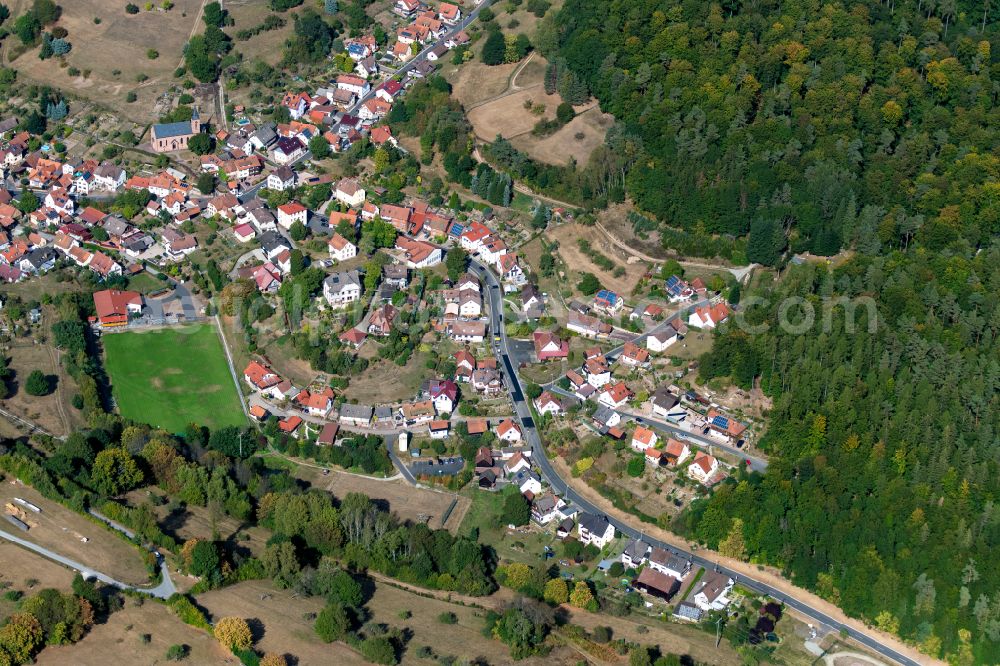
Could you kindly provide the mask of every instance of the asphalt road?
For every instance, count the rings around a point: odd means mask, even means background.
[[[169,575],[169,569],[166,564],[161,562],[162,581],[154,588],[143,588],[129,585],[43,547],[0,529],[0,537],[41,555],[64,566],[79,572],[85,578],[93,578],[105,584],[122,589],[132,590],[165,600],[177,591]]]
[[[496,349],[505,369],[505,380],[513,398],[516,412],[522,423],[522,429],[526,439],[533,449],[532,460],[541,470],[544,477],[554,489],[585,512],[602,515],[602,511],[578,494],[559,477],[549,462],[521,388],[519,377],[510,361],[507,338],[498,314],[502,312],[502,293],[496,275],[473,259],[470,268],[487,286],[491,308],[492,346]],[[834,631],[843,631],[866,647],[886,658],[907,666],[919,666],[919,663],[898,652],[870,635],[843,624],[808,604],[764,583],[722,566],[707,558],[658,540],[611,516],[606,517],[619,532],[632,538],[642,538],[653,546],[663,548],[686,556],[692,563],[724,573],[746,587],[771,597]]]

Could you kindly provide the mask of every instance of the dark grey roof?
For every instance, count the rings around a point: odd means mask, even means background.
[[[58,253],[51,247],[39,247],[31,250],[23,256],[23,260],[27,260],[36,270],[47,263],[55,261],[58,257]]]
[[[360,276],[357,270],[338,272],[327,276],[324,281],[324,288],[333,293],[337,293],[350,286],[356,286],[360,287]]]
[[[632,559],[637,560],[644,558],[649,549],[649,544],[639,539],[632,539],[626,546],[623,553],[626,554]]]
[[[669,409],[675,406],[680,400],[664,386],[655,391],[651,397],[651,400],[653,404],[664,409]]]
[[[608,424],[616,413],[614,410],[604,405],[599,405],[596,409],[593,415],[594,420],[602,424]]]
[[[345,402],[340,409],[340,418],[365,419],[370,420],[373,414],[373,410],[372,406],[347,404]]]
[[[589,514],[584,513],[579,516],[579,525],[594,535],[602,535],[606,533],[607,529],[610,524],[606,516]]]
[[[291,244],[282,236],[276,232],[272,231],[262,233],[259,240],[261,246],[267,254],[271,254],[271,252],[280,248],[284,248],[291,249]]]

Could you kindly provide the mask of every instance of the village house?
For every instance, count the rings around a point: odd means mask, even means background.
[[[578,535],[580,542],[586,545],[592,544],[599,549],[602,549],[612,541],[615,533],[615,529],[605,516],[582,513],[579,517],[578,521]]]
[[[268,174],[266,182],[266,187],[271,190],[278,191],[283,191],[294,188],[297,176],[295,171],[291,168],[287,166],[283,166]]]
[[[570,310],[567,323],[567,329],[585,337],[594,338],[610,334],[612,330],[611,326],[595,318]]]
[[[655,447],[658,438],[655,432],[643,426],[638,426],[634,432],[631,442],[631,447],[636,451],[642,453],[648,448]]]
[[[630,388],[623,382],[619,382],[606,386],[600,393],[598,397],[599,402],[611,408],[616,409],[623,407],[634,395]]]
[[[368,333],[374,335],[385,337],[389,335],[398,312],[396,308],[387,302],[372,312],[369,318]]]
[[[649,334],[646,339],[646,345],[649,352],[660,353],[664,351],[678,340],[678,331],[674,328],[673,324],[667,324],[662,330]]]
[[[645,568],[640,573],[635,582],[635,587],[641,592],[648,596],[653,597],[666,602],[671,600],[680,588],[680,581],[673,577],[658,571],[651,568]]]
[[[278,425],[280,432],[287,434],[295,438],[299,438],[299,429],[303,423],[303,419],[296,415],[288,415],[283,419],[279,420]]]
[[[139,315],[143,307],[143,296],[137,291],[102,290],[93,294],[97,323],[103,328],[112,328],[127,325],[131,317]]]
[[[635,368],[643,368],[649,366],[649,352],[642,348],[632,342],[626,342],[623,347],[619,360],[624,366]]]
[[[250,387],[255,390],[264,390],[274,386],[280,383],[281,379],[271,368],[264,364],[257,361],[251,361],[245,369],[243,375],[245,380]]]
[[[339,234],[335,232],[328,241],[329,254],[331,259],[338,261],[347,261],[357,255],[357,246],[352,243]]]
[[[457,5],[445,2],[443,2],[439,5],[438,12],[438,16],[440,20],[448,25],[454,25],[460,22],[462,17],[462,13],[460,8]]]
[[[238,242],[243,243],[249,242],[251,240],[256,236],[256,230],[250,224],[242,223],[233,228],[234,237]]]
[[[167,227],[161,233],[161,238],[167,258],[174,261],[180,260],[197,250],[197,240],[194,235],[185,234],[174,229]]]
[[[402,84],[395,80],[389,80],[379,86],[376,90],[375,96],[391,104],[395,101],[396,97],[400,95],[403,90]]]
[[[467,350],[463,349],[453,353],[456,365],[456,373],[455,375],[456,381],[469,382],[476,367],[476,360],[473,354]]]
[[[688,476],[697,481],[703,485],[707,485],[719,470],[719,464],[716,458],[706,453],[700,451],[696,453],[693,461],[687,470]]]
[[[403,422],[408,426],[414,426],[426,424],[433,420],[436,415],[433,401],[429,400],[401,404],[399,411],[399,415]]]
[[[673,577],[678,580],[682,580],[691,568],[691,561],[666,549],[657,547],[652,549],[649,555],[648,562],[649,568],[662,573]]]
[[[471,381],[473,389],[487,398],[493,398],[503,394],[504,389],[499,372],[496,368],[478,367],[472,373]]]
[[[613,291],[605,289],[601,289],[595,295],[593,301],[593,306],[595,310],[610,316],[616,315],[624,306],[624,300]]]
[[[583,368],[586,374],[586,381],[596,389],[600,389],[611,381],[611,373],[606,358],[602,355],[598,355],[587,359],[584,364]]]
[[[323,282],[323,296],[332,308],[339,308],[360,300],[362,291],[360,275],[356,269],[348,272],[338,272],[327,276]]]
[[[723,610],[730,602],[728,595],[734,586],[734,581],[727,574],[707,570],[695,588],[693,600],[696,606],[706,612]]]
[[[428,425],[428,434],[433,439],[445,439],[449,436],[450,428],[450,422],[446,420],[432,420]]]
[[[487,329],[487,323],[480,321],[456,321],[447,325],[447,330],[450,337],[456,341],[460,342],[475,343],[480,343],[484,341]]]
[[[279,165],[286,165],[294,162],[305,155],[306,149],[302,142],[296,138],[286,137],[280,137],[271,152],[272,160]]]
[[[549,391],[544,391],[534,402],[537,411],[543,415],[547,414],[556,415],[563,413],[564,409],[560,401]]]
[[[535,498],[532,503],[531,510],[532,519],[539,525],[544,526],[561,516],[560,509],[564,508],[566,504],[562,499],[550,492]]]
[[[633,539],[627,543],[621,556],[621,561],[626,568],[638,568],[646,562],[648,553],[650,549],[650,545],[644,541],[637,539]]]
[[[335,444],[339,429],[339,424],[330,422],[324,424],[316,440],[317,445],[324,446],[331,446]]]
[[[306,224],[308,219],[308,208],[297,202],[289,202],[278,207],[277,212],[277,221],[280,226],[286,229],[290,229],[295,223]]]
[[[745,431],[747,426],[729,417],[722,414],[713,408],[709,410],[706,416],[709,429],[713,432],[721,435],[731,441],[738,441],[742,436]]]
[[[521,441],[522,435],[520,427],[511,419],[507,418],[500,422],[496,428],[495,433],[498,439],[502,442],[513,443]]]
[[[368,427],[371,423],[374,411],[371,406],[363,405],[358,405],[346,403],[340,406],[339,419],[341,425],[357,427]]]
[[[568,341],[562,340],[553,333],[546,331],[535,331],[533,334],[533,339],[536,356],[540,362],[554,359],[567,358],[569,353],[569,345]]]
[[[359,184],[357,180],[349,178],[343,178],[337,184],[334,193],[335,198],[346,206],[357,208],[364,204],[366,196],[366,192]]]
[[[688,325],[698,328],[702,328],[713,329],[728,319],[731,311],[729,307],[724,303],[719,303],[710,307],[707,306],[695,309],[688,318]]]
[[[682,421],[687,415],[687,410],[681,405],[678,397],[671,392],[664,386],[657,389],[652,395],[650,399],[650,403],[653,415],[659,418],[666,419],[673,421]]]
[[[522,494],[531,493],[532,496],[539,494],[542,489],[541,480],[539,475],[529,469],[522,469],[509,478],[509,482],[517,487]]]
[[[437,414],[452,413],[457,404],[458,396],[458,388],[454,381],[448,380],[431,380],[428,386],[428,394],[434,405]]]
[[[291,243],[281,235],[274,231],[269,231],[261,234],[259,238],[259,242],[265,255],[268,260],[274,260],[277,256],[283,252],[289,252],[292,248]]]
[[[674,466],[682,464],[690,455],[690,449],[686,443],[670,437],[663,451],[667,460],[667,464]]]

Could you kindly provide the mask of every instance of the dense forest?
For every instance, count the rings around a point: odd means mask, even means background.
[[[593,202],[620,199],[626,191],[642,209],[661,221],[690,232],[759,236],[771,257],[787,242],[792,250],[829,255],[852,245],[878,253],[916,244],[937,249],[960,237],[977,247],[1000,230],[997,177],[1000,166],[997,156],[1000,3],[981,0],[866,1],[770,0],[709,2],[655,0],[567,1],[562,10],[543,20],[535,43],[553,64],[548,76],[563,95],[587,88],[620,123],[609,136],[616,149],[599,151],[574,177],[579,198]]]
[[[930,253],[920,248],[883,257],[857,256],[835,268],[806,265],[791,268],[778,284],[747,294],[765,301],[741,313],[748,325],[768,324],[768,331],[751,335],[738,325],[718,336],[712,351],[702,358],[701,379],[727,376],[746,388],[756,381],[774,400],[767,432],[759,445],[773,455],[767,473],[733,480],[707,500],[696,502],[682,518],[681,529],[733,556],[778,565],[795,580],[855,615],[917,643],[929,654],[953,656],[958,663],[996,663],[1000,658],[1000,510],[995,503],[1000,490],[1000,247],[995,243],[988,250]],[[790,326],[776,326],[782,302],[795,297],[815,306],[815,323],[796,329],[798,306],[791,307]],[[843,296],[855,307],[826,308],[821,303]]]

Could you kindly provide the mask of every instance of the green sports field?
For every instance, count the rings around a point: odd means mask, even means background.
[[[213,428],[229,425],[242,425],[246,422],[234,384],[226,363],[225,354],[215,329],[209,325],[195,325],[144,332],[131,332],[107,334],[102,337],[105,354],[105,366],[119,411],[125,417],[176,433],[181,433],[186,425],[192,422]]]

